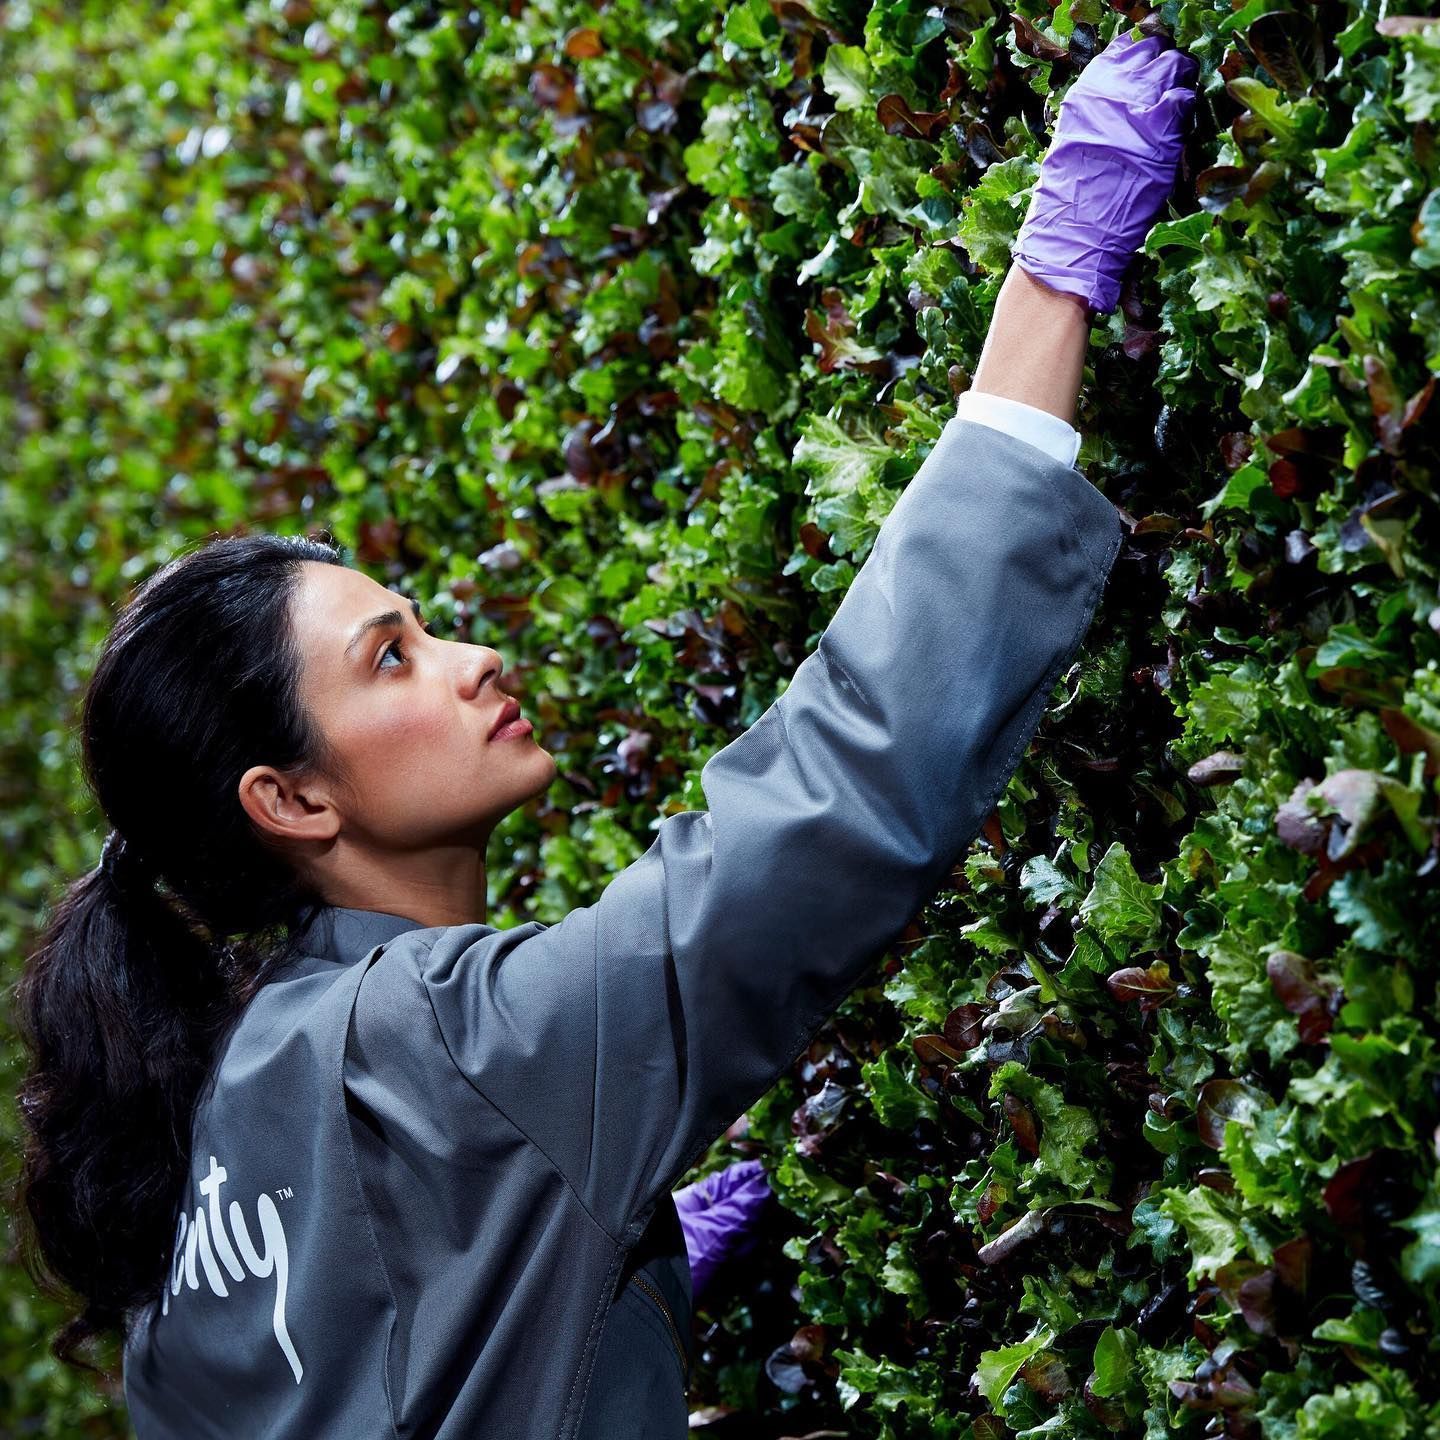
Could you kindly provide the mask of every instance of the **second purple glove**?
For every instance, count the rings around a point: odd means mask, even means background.
[[[1122,32],[1088,64],[1066,93],[1021,229],[1011,248],[1012,257],[1028,273],[1051,288],[1084,298],[1094,313],[1109,314],[1117,305],[1123,275],[1172,188],[1195,96],[1196,61],[1153,35],[1137,42]]]
[[[750,1252],[756,1240],[753,1232],[766,1205],[775,1200],[759,1160],[740,1161],[673,1192],[689,1256],[692,1282],[692,1299],[698,1300],[722,1261]]]

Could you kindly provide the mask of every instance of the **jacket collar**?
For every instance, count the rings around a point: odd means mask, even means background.
[[[324,906],[301,932],[297,953],[347,965],[358,962],[376,946],[385,943],[408,931],[425,928],[419,921],[391,913],[350,907]]]

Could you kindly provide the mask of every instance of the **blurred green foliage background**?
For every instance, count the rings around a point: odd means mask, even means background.
[[[248,528],[330,531],[369,573],[418,597],[439,631],[498,645],[561,777],[498,832],[490,858],[491,922],[559,919],[645,849],[662,815],[701,804],[700,765],[765,710],[822,629],[971,375],[1060,95],[1089,57],[1129,22],[1162,23],[1202,65],[1196,121],[1172,204],[1152,229],[1118,311],[1093,329],[1081,415],[1083,469],[1125,512],[1129,533],[1094,627],[999,806],[944,890],[789,1074],[699,1169],[759,1153],[784,1204],[776,1240],[702,1307],[696,1421],[745,1413],[747,1434],[900,1437],[1259,1435],[1274,1440],[1425,1437],[1440,1428],[1436,773],[1440,773],[1436,371],[1440,371],[1440,25],[1364,0],[1137,5],[835,0],[435,3],[13,0],[0,11],[0,938],[13,980],[46,905],[95,860],[105,826],[79,782],[73,718],[95,651],[130,589],[183,542]],[[122,1436],[124,1407],[44,1354],[57,1314],[10,1256],[0,1275],[0,1433]],[[18,1054],[4,1048],[8,1172]]]

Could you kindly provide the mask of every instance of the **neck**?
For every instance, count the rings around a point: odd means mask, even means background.
[[[472,845],[451,846],[400,855],[337,851],[327,858],[325,872],[317,876],[317,888],[329,905],[383,912],[412,919],[423,927],[486,922],[487,895],[484,853]]]

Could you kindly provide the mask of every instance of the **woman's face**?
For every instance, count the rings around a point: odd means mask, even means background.
[[[493,648],[443,639],[426,632],[409,601],[354,568],[306,561],[292,619],[303,659],[301,699],[342,762],[352,793],[333,796],[347,839],[381,849],[414,849],[472,841],[482,846],[500,819],[548,786],[558,770],[553,757],[528,733],[495,740],[490,736],[510,699],[498,686],[504,663]],[[375,623],[386,611],[399,613],[389,622]]]

